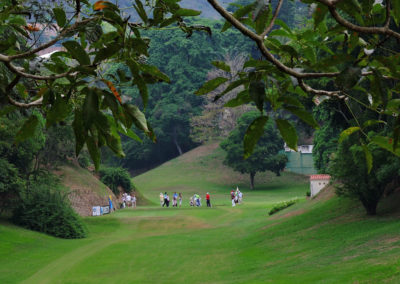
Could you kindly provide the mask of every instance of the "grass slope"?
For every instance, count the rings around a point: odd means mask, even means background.
[[[249,189],[250,181],[249,175],[236,172],[222,164],[224,154],[223,150],[219,148],[217,143],[201,146],[177,158],[172,160],[153,170],[138,176],[133,179],[135,184],[146,198],[159,205],[159,193],[167,191],[170,195],[174,192],[182,192],[184,199],[184,205],[188,207],[189,197],[198,192],[205,200],[205,193],[209,191],[214,201],[214,205],[229,205],[230,201],[230,191],[238,186],[245,196],[247,202],[257,203],[265,206],[266,203],[274,203],[295,197],[305,196],[305,194],[308,189],[308,179],[307,177],[291,173],[283,173],[281,178],[270,172],[257,173],[255,177],[255,184],[256,190],[253,191]]]
[[[161,188],[171,191],[179,186],[186,197],[194,191],[204,194],[205,190],[211,190],[216,206],[212,208],[161,208],[157,206],[140,207],[136,210],[129,209],[121,210],[111,215],[84,219],[90,231],[89,238],[81,240],[62,240],[18,228],[3,221],[0,225],[0,283],[96,283],[100,281],[110,283],[379,283],[383,282],[398,283],[400,279],[400,227],[398,216],[389,213],[368,219],[358,204],[346,199],[334,197],[331,190],[326,191],[316,199],[309,201],[303,199],[295,205],[270,217],[267,212],[274,202],[303,195],[308,184],[292,174],[281,177],[282,187],[272,176],[259,177],[259,190],[254,192],[247,191],[244,182],[242,188],[246,190],[245,204],[232,208],[226,196],[230,187],[240,182],[241,177],[235,174],[226,180],[229,171],[217,161],[218,151],[211,147],[197,149],[202,153],[190,153],[157,169],[134,179],[147,197],[158,203],[158,195]]]

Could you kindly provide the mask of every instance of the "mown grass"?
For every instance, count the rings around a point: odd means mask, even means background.
[[[188,159],[197,170],[197,176],[188,170],[184,160],[178,160],[134,179],[147,198],[157,203],[160,186],[171,191],[179,185],[186,197],[195,190],[203,194],[209,189],[217,206],[210,208],[190,208],[185,204],[184,208],[162,208],[158,205],[121,210],[111,215],[94,218],[84,218],[90,233],[89,238],[81,240],[61,240],[15,227],[4,221],[0,224],[0,283],[95,283],[99,282],[116,283],[380,283],[384,282],[398,283],[400,279],[400,226],[397,215],[387,214],[376,217],[366,217],[360,205],[350,200],[336,197],[328,198],[329,194],[316,200],[301,199],[299,203],[270,217],[267,212],[275,202],[303,196],[308,186],[305,180],[288,174],[282,177],[282,187],[267,176],[264,181],[259,180],[259,189],[254,192],[247,190],[244,184],[240,185],[245,192],[245,203],[232,209],[229,199],[229,189],[238,180],[232,175],[231,184],[224,185],[223,178],[219,179],[211,167],[205,177],[200,170],[206,171],[210,164],[201,165]],[[169,180],[174,162],[181,179]],[[213,186],[211,191],[206,185]],[[179,172],[186,169],[186,174]]]

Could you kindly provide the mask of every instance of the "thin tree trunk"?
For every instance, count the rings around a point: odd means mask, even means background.
[[[174,127],[173,136],[173,141],[178,151],[179,155],[182,155],[183,153],[183,152],[179,144],[178,145],[177,136],[177,131],[176,127]]]
[[[252,172],[250,174],[250,186],[251,190],[254,190],[254,178],[256,173]]]
[[[365,209],[366,209],[367,215],[373,216],[377,214],[377,207],[379,200],[375,201],[366,201],[365,199],[361,199],[361,201]]]

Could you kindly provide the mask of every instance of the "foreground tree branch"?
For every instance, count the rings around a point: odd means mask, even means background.
[[[274,25],[275,21],[279,14],[281,8],[284,1],[285,0],[279,0],[278,4],[276,8],[273,16],[270,23],[264,31],[260,36],[263,38],[270,32]]]
[[[279,70],[284,73],[294,77],[299,80],[299,84],[304,91],[317,95],[324,95],[334,97],[344,98],[346,96],[340,95],[340,91],[328,91],[315,89],[306,84],[304,80],[308,79],[325,78],[335,78],[339,76],[341,72],[300,72],[284,64],[278,57],[271,53],[269,49],[265,46],[264,38],[271,30],[278,15],[283,2],[283,0],[279,1],[272,18],[269,24],[264,31],[264,32],[258,35],[238,20],[215,0],[207,0],[223,18],[224,17],[229,23],[240,31],[240,32],[254,41],[265,58],[275,66]],[[390,2],[388,2],[386,9],[386,18],[384,27],[361,27],[348,22],[339,15],[335,7],[341,0],[332,1],[326,0],[316,0],[320,3],[326,5],[334,18],[341,24],[350,29],[361,33],[378,34],[382,34],[400,39],[400,34],[397,33],[389,29],[390,15]],[[374,73],[370,71],[365,72],[361,72],[360,76],[369,76]]]

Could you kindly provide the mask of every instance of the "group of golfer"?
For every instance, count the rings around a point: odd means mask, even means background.
[[[132,208],[136,208],[136,202],[137,200],[135,194],[130,195],[129,193],[125,193],[122,195],[122,199],[121,208],[132,207]]]
[[[231,194],[232,207],[236,206],[237,204],[241,204],[243,199],[243,195],[237,186],[236,190],[232,189],[230,196]],[[192,196],[190,196],[189,203],[190,207],[200,207],[202,206],[201,199],[200,195],[196,193]],[[182,193],[173,192],[175,193],[172,196],[172,207],[178,207],[178,203],[180,208],[181,207],[183,198]],[[162,191],[159,196],[160,200],[160,206],[163,207],[169,207],[170,205],[170,198],[167,192],[166,191],[163,195]],[[207,192],[205,197],[206,201],[207,207],[211,207],[211,201],[209,192]]]

